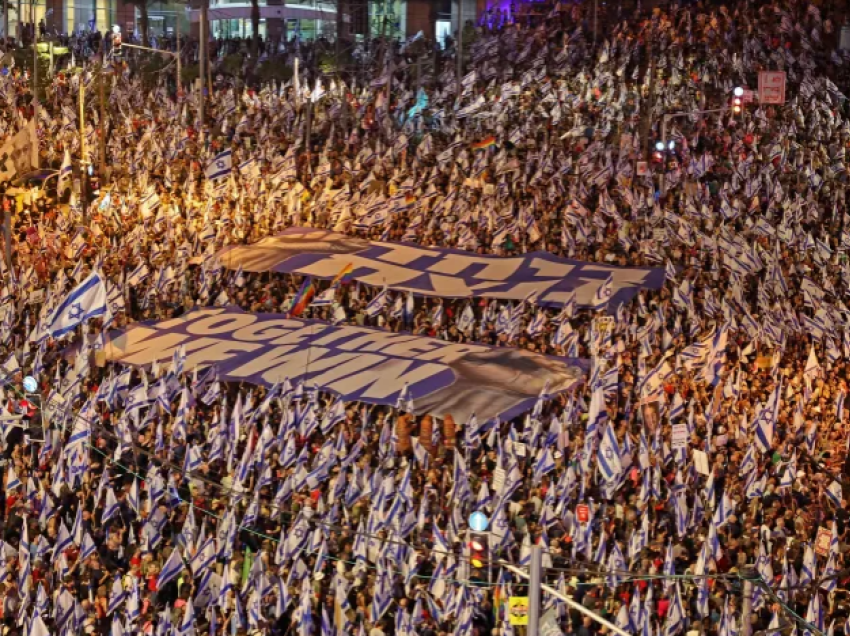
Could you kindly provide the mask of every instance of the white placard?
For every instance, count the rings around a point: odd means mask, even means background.
[[[759,102],[769,104],[785,104],[786,82],[786,73],[783,71],[760,71],[758,79],[758,84]]]
[[[504,469],[497,467],[493,473],[493,483],[492,485],[495,492],[499,494],[503,491],[506,479],[506,473]]]
[[[675,424],[672,426],[671,447],[674,450],[687,448],[688,438],[687,424]]]
[[[694,465],[697,472],[708,477],[710,474],[710,469],[707,454],[703,451],[698,449],[694,449],[693,452]]]

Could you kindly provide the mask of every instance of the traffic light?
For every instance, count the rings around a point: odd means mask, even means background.
[[[476,569],[481,569],[486,567],[489,561],[489,544],[487,533],[470,532],[469,546],[470,565]]]
[[[736,87],[733,92],[732,102],[731,107],[733,114],[741,114],[743,107],[743,101],[744,89],[741,87]]]

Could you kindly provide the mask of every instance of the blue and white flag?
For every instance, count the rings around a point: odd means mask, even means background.
[[[781,399],[782,383],[780,382],[775,389],[766,407],[760,411],[756,427],[755,442],[760,452],[766,453],[772,448],[775,426],[779,411],[779,407]]]
[[[105,284],[99,272],[93,272],[60,303],[54,311],[51,317],[48,332],[54,339],[65,335],[90,318],[102,316],[107,312],[107,292]]]
[[[228,176],[232,170],[232,153],[229,149],[218,154],[207,166],[205,172],[206,177],[209,181]]]
[[[603,284],[596,289],[591,304],[591,309],[598,311],[605,310],[613,294],[613,274],[609,274]]]
[[[619,477],[623,469],[620,454],[619,446],[615,431],[610,420],[609,420],[599,446],[598,455],[598,465],[600,473],[606,482],[616,481]]]
[[[373,318],[380,314],[384,309],[386,305],[388,296],[388,292],[386,286],[384,289],[375,296],[368,304],[365,310],[366,315]]]
[[[63,161],[60,168],[58,180],[57,191],[59,194],[63,193],[65,189],[69,188],[71,184],[70,182],[72,177],[72,163],[70,153],[68,149],[66,149],[64,154]]]
[[[184,568],[184,564],[178,548],[174,548],[171,553],[168,560],[162,569],[157,580],[157,590],[161,590],[166,584],[178,576]]]

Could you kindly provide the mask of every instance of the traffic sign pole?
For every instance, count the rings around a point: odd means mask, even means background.
[[[527,631],[527,636],[538,636],[540,618],[541,600],[541,589],[543,572],[542,569],[542,551],[539,545],[535,544],[531,546],[529,578],[529,604],[528,613],[529,619]]]

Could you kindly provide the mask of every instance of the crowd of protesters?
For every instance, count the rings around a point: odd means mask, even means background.
[[[21,188],[13,205],[12,266],[4,268],[0,307],[5,410],[25,417],[23,430],[5,420],[0,605],[7,634],[355,634],[413,636],[512,634],[506,599],[526,595],[525,583],[502,563],[527,567],[532,545],[541,545],[548,583],[629,633],[698,634],[850,632],[845,498],[850,317],[844,300],[850,281],[850,215],[846,211],[850,111],[840,85],[850,58],[836,48],[842,15],[828,4],[774,1],[652,10],[591,37],[585,5],[547,5],[539,21],[491,11],[470,32],[460,79],[453,63],[422,70],[416,39],[377,52],[369,77],[318,75],[306,64],[286,84],[222,87],[207,98],[204,128],[193,96],[175,94],[164,79],[150,90],[130,68],[113,65],[104,122],[94,100],[83,124],[86,158],[78,132],[78,85],[102,80],[91,70],[55,77],[35,116],[41,164],[61,168],[55,188]],[[122,367],[103,358],[109,332],[142,320],[172,318],[202,306],[235,304],[250,312],[291,313],[302,279],[296,276],[229,269],[216,255],[225,247],[245,246],[294,226],[321,228],[356,237],[510,257],[539,250],[584,261],[665,268],[667,280],[659,292],[640,291],[633,304],[605,307],[613,322],[584,307],[551,308],[481,299],[388,298],[374,310],[379,290],[354,282],[334,289],[332,305],[307,307],[300,316],[590,360],[590,371],[578,389],[541,398],[532,411],[515,421],[461,421],[402,402],[396,408],[346,402],[295,379],[272,388],[218,382],[214,370],[187,368],[179,356],[144,369]],[[110,313],[57,341],[44,334],[53,308],[93,270],[108,281]],[[15,68],[0,78],[2,142],[32,125],[28,79]],[[755,90],[762,70],[786,72],[785,102],[731,107],[735,86]],[[84,159],[96,163],[102,134],[108,168],[92,201],[82,201],[66,168]],[[610,631],[544,594],[546,624],[578,636]],[[491,520],[487,564],[473,564],[466,539],[469,514],[478,509]],[[141,409],[129,407],[127,397],[146,385],[170,387]],[[230,149],[232,173],[207,179],[209,160]],[[36,377],[38,397],[24,394],[23,377]],[[685,424],[688,442],[674,444],[673,429]]]

